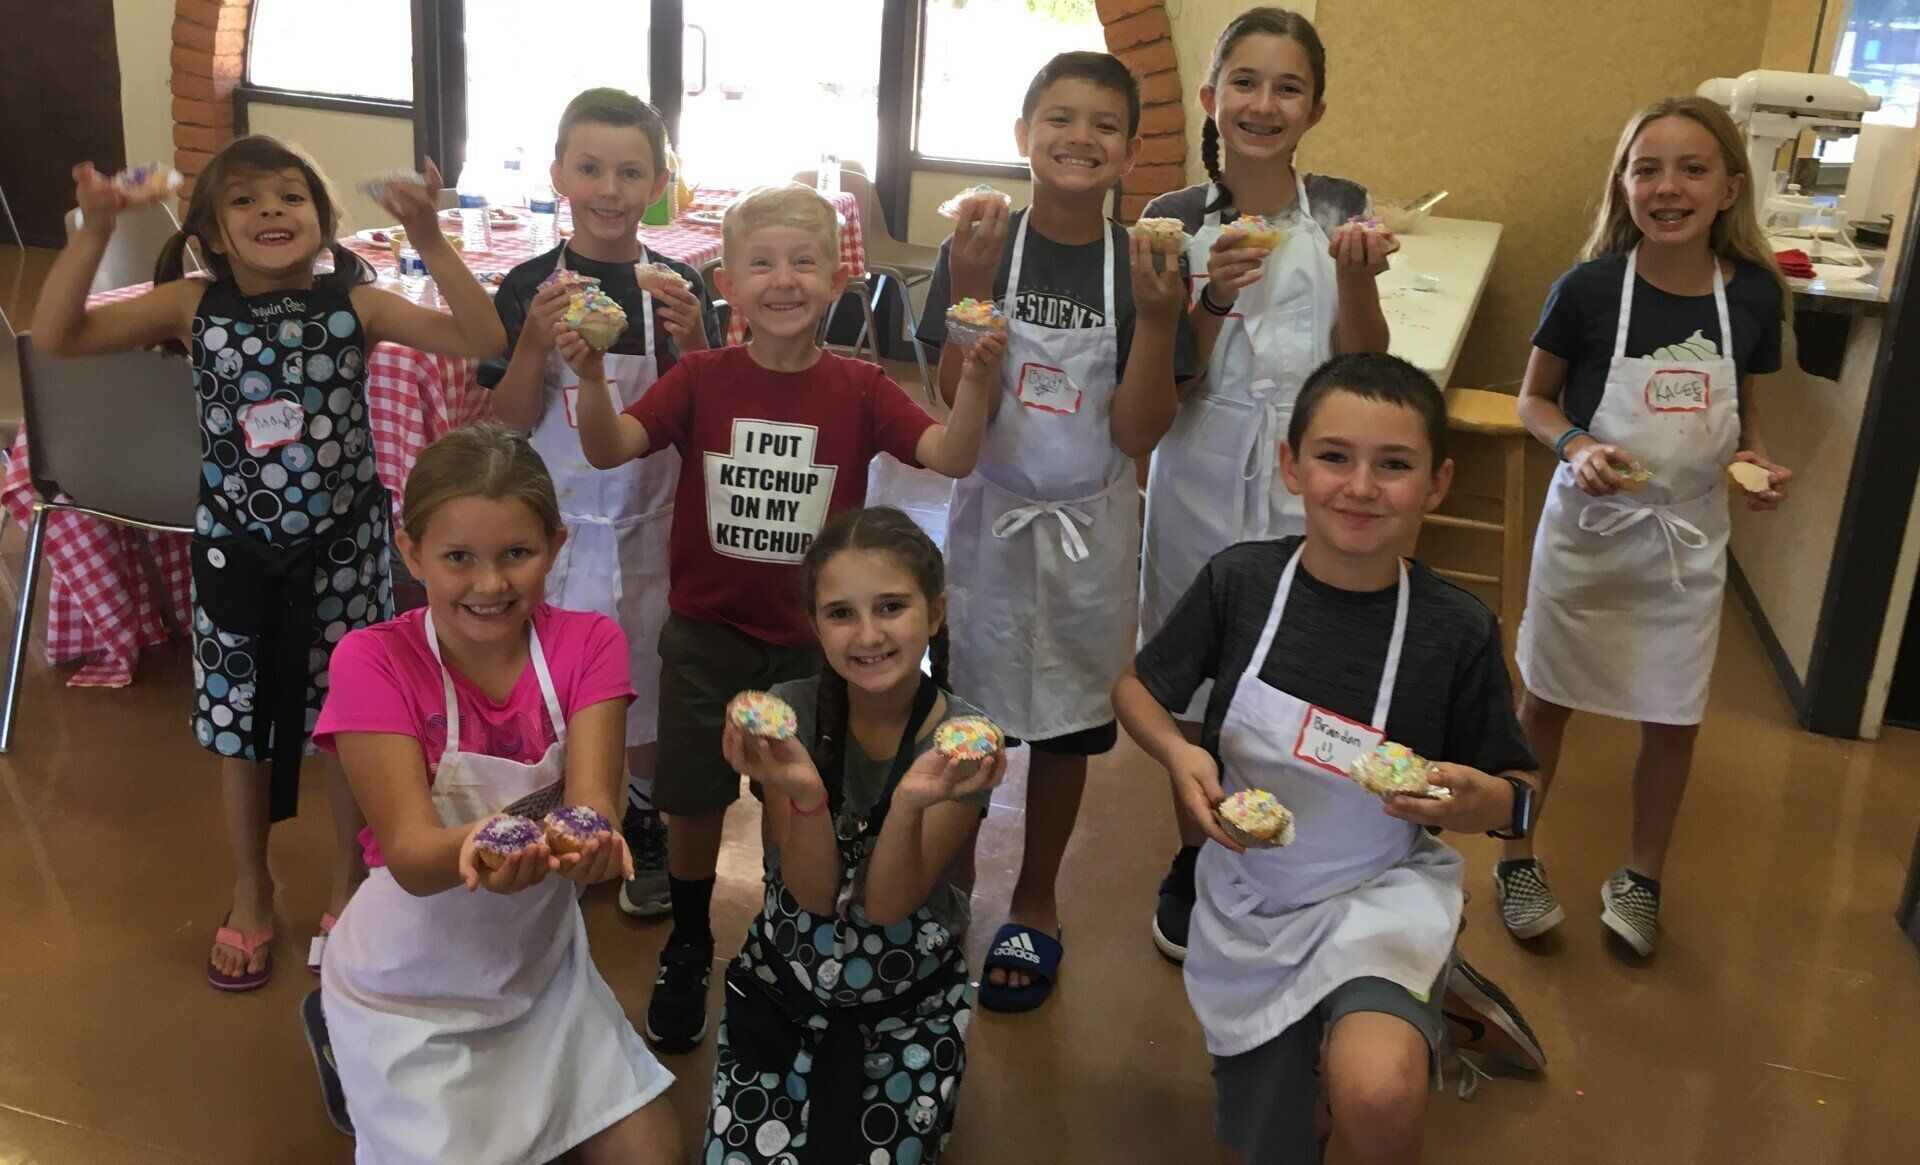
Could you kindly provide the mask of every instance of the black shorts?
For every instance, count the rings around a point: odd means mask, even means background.
[[[1116,720],[1110,720],[1103,724],[1060,736],[1039,740],[1023,741],[1037,752],[1067,756],[1091,756],[1102,755],[1112,750],[1117,744],[1118,729]],[[1006,742],[1008,748],[1024,743],[1018,738],[1009,737]]]

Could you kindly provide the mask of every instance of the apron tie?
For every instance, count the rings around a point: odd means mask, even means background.
[[[996,538],[1009,538],[1039,518],[1049,515],[1056,517],[1061,525],[1060,545],[1069,562],[1081,562],[1089,556],[1088,548],[1075,523],[1091,528],[1094,519],[1076,504],[1060,502],[1033,502],[1002,514],[993,524],[992,532]]]
[[[1255,439],[1246,456],[1241,476],[1247,482],[1270,480],[1278,466],[1278,438],[1275,432],[1284,410],[1278,388],[1270,381],[1264,381],[1268,389],[1256,402],[1261,415],[1255,427]]]
[[[1611,536],[1624,532],[1643,520],[1655,520],[1664,535],[1674,589],[1685,589],[1678,563],[1676,545],[1695,550],[1705,549],[1711,541],[1697,526],[1674,514],[1667,506],[1638,504],[1615,497],[1605,497],[1591,500],[1581,512],[1578,522],[1580,529],[1603,536]]]

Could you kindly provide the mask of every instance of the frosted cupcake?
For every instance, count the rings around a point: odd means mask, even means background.
[[[1181,219],[1168,217],[1140,218],[1129,229],[1130,235],[1147,237],[1154,254],[1176,256],[1184,252],[1190,240]]]
[[[1384,799],[1395,794],[1437,798],[1449,796],[1452,791],[1444,787],[1430,785],[1427,780],[1430,763],[1401,744],[1386,741],[1373,750],[1357,757],[1349,767],[1348,775],[1364,789]]]
[[[1227,834],[1242,845],[1252,848],[1272,848],[1290,844],[1295,835],[1294,822],[1291,812],[1271,793],[1265,790],[1240,790],[1226,798],[1215,810],[1217,820]]]
[[[1630,492],[1637,492],[1649,484],[1655,474],[1653,469],[1636,460],[1631,462],[1626,468],[1616,470],[1621,479],[1621,488]]]
[[[968,203],[977,200],[997,201],[1009,209],[1012,205],[1012,196],[983,183],[957,193],[937,207],[937,213],[947,218],[957,220]]]
[[[963,347],[970,348],[988,335],[1004,334],[1007,326],[1007,318],[992,301],[965,297],[953,305],[946,315],[949,336]]]
[[[577,853],[601,833],[612,833],[614,828],[607,818],[589,806],[571,805],[556,809],[545,818],[545,839],[554,854]]]
[[[690,286],[687,280],[670,266],[664,263],[655,262],[636,267],[636,275],[639,285],[643,291],[656,296],[669,289],[686,289]]]
[[[513,816],[498,816],[487,822],[473,835],[473,849],[477,861],[488,870],[497,870],[511,857],[521,853],[543,840],[544,834],[541,826],[525,818]]]
[[[573,290],[564,317],[567,326],[576,332],[594,349],[604,351],[612,347],[628,327],[627,316],[619,304],[596,285],[580,285]]]
[[[985,717],[965,716],[948,719],[935,728],[934,747],[942,756],[961,762],[962,775],[970,776],[978,770],[980,763],[990,758],[1004,747],[1004,735],[1001,729]]]
[[[116,174],[111,180],[128,207],[138,207],[158,202],[178,191],[183,183],[181,175],[169,167],[156,163],[133,166]]]
[[[728,705],[727,716],[732,724],[747,734],[771,740],[789,740],[797,735],[797,717],[792,707],[784,700],[767,692],[750,690],[739,693]]]
[[[1268,251],[1273,250],[1286,240],[1288,233],[1279,223],[1260,215],[1242,215],[1227,225],[1228,229],[1240,231],[1245,237],[1242,245],[1247,248]]]

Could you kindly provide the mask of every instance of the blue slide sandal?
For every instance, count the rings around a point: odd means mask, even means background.
[[[978,989],[978,1002],[989,1010],[1006,1013],[1028,1012],[1037,1008],[1048,998],[1057,980],[1064,949],[1059,939],[1024,925],[1007,923],[996,932],[993,944],[984,962]],[[990,982],[986,974],[994,968],[1025,973],[1033,980],[1023,988]]]

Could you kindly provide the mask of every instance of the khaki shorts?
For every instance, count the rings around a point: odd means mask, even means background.
[[[723,757],[721,737],[726,705],[738,692],[748,689],[764,690],[780,682],[818,675],[822,659],[817,646],[787,647],[763,641],[727,625],[703,622],[670,611],[658,641],[662,664],[659,716],[659,752],[652,797],[655,808],[669,815],[696,816],[724,810],[739,797],[741,778]]]

